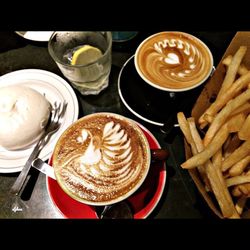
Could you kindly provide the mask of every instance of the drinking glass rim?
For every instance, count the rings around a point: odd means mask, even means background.
[[[102,58],[106,56],[111,49],[112,45],[112,35],[111,31],[92,31],[95,32],[106,32],[108,36],[109,39],[110,37],[110,43],[102,56],[95,61],[87,64],[80,64],[74,65],[68,64],[62,61],[58,58],[54,52],[54,51],[51,46],[51,42],[56,33],[75,32],[73,31],[54,31],[50,37],[50,38],[48,42],[48,50],[50,55],[56,62],[68,67],[73,68],[79,68],[84,66],[84,67],[95,64],[95,63],[99,62]],[[77,32],[89,32],[87,31],[74,31]]]

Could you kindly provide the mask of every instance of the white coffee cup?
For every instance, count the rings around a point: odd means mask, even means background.
[[[213,57],[211,52],[207,46],[201,40],[190,34],[182,32],[172,31],[167,31],[154,34],[142,41],[136,50],[135,55],[135,66],[138,73],[143,80],[152,86],[163,91],[178,92],[190,90],[197,87],[206,81],[210,75],[213,68]]]

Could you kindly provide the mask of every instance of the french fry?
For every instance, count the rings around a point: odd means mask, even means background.
[[[184,113],[180,112],[177,114],[177,118],[180,125],[180,127],[183,132],[188,143],[190,144],[191,148],[193,154],[197,154],[198,153],[197,148],[194,142],[194,140],[191,134],[189,123],[191,123],[192,125],[192,118],[189,119],[189,122],[186,119],[184,115]],[[209,187],[210,185],[206,175],[205,170],[203,166],[197,166],[198,171],[205,185]]]
[[[177,115],[178,125],[179,123],[180,128],[182,131],[187,141],[191,146],[192,148],[193,146],[192,150],[195,149],[195,145],[193,144],[193,140],[192,135],[191,135],[189,126],[185,116],[183,112],[178,112]]]
[[[248,72],[248,73],[242,76],[238,79],[236,81],[224,94],[223,96],[219,97],[213,102],[199,119],[198,122],[201,124],[205,122],[206,116],[207,115],[214,117],[218,112],[220,110],[231,100],[240,93],[240,91],[244,88],[246,88],[250,81],[250,72]],[[235,109],[239,107],[240,105],[235,108]],[[246,101],[242,103],[243,105]],[[232,109],[231,113],[233,111]]]
[[[207,113],[204,114],[204,119],[207,123],[205,124],[209,123],[213,123],[212,122],[214,118],[214,116]],[[204,122],[202,126],[204,128],[205,127],[204,124]]]
[[[220,172],[215,170],[217,169],[212,165],[212,164],[209,160],[206,164],[207,168],[207,173],[213,192],[221,209],[222,213],[225,218],[239,218],[239,216],[234,206],[234,204],[231,196],[225,184],[222,174],[220,178],[219,174]]]
[[[244,113],[246,114],[250,113],[250,103],[248,102],[245,103],[239,107],[235,109],[232,113],[232,116],[240,113]]]
[[[212,123],[212,121],[214,117],[210,115],[207,116],[205,115],[204,114],[203,121],[199,123],[199,125],[200,129],[204,129],[209,123],[209,119]],[[208,121],[205,119],[208,118]]]
[[[187,119],[187,120],[189,127],[190,131],[196,150],[195,149],[195,154],[197,154],[199,149],[197,145],[196,143],[195,145],[195,140],[196,142],[198,141],[200,137],[196,128],[195,121],[193,117],[191,117]],[[210,185],[206,172],[206,168],[205,170],[204,166],[198,166],[197,168],[200,175],[207,189],[210,189]],[[201,145],[202,149],[203,149],[203,144],[202,147]]]
[[[226,75],[222,84],[220,90],[218,94],[218,98],[220,98],[220,96],[224,95],[225,91],[231,86],[235,79],[238,69],[245,54],[247,50],[247,47],[245,46],[240,46],[239,48],[233,57],[231,62],[228,68]]]
[[[250,139],[250,114],[249,114],[246,119],[243,125],[238,133],[238,135],[239,139],[243,140],[247,140]]]
[[[247,156],[243,158],[243,159],[239,161],[229,169],[229,172],[230,176],[237,176],[242,174],[250,162],[250,156],[247,155]]]
[[[213,155],[212,160],[213,165],[221,171],[222,165],[222,148],[221,148]]]
[[[233,186],[246,183],[250,184],[250,175],[239,175],[241,176],[236,176],[226,179],[226,183],[227,187]]]
[[[239,184],[235,185],[235,186],[232,190],[232,195],[236,197],[242,197],[242,196],[246,197],[250,196],[250,183],[245,183],[243,184]]]
[[[226,185],[225,180],[222,174],[221,168],[222,156],[222,151],[220,148],[213,157],[213,170],[217,175],[218,180],[216,181],[220,182],[220,192],[222,192],[226,200],[226,202],[231,209],[228,211],[231,211],[232,215],[226,218],[239,218],[239,215],[236,208],[236,206],[234,210],[232,207],[234,203],[233,202],[232,198],[228,189]],[[215,198],[220,199],[221,199],[221,196]],[[215,192],[215,190],[212,191]],[[209,169],[208,170],[209,172]]]
[[[232,116],[227,123],[227,126],[229,133],[239,132],[242,127],[246,119],[246,115],[243,113],[239,113],[239,114]]]
[[[216,168],[212,165],[211,161],[208,160],[205,164],[204,168],[205,168],[211,187],[221,209],[222,213],[225,218],[239,218],[239,216],[234,206],[232,199],[226,186],[225,182],[221,173],[220,169]],[[194,121],[193,119],[189,119],[190,131],[187,133],[191,133],[194,142],[196,147],[196,152],[201,152],[204,148],[202,141],[195,126],[194,125]],[[187,126],[183,125],[188,123],[185,121],[185,117],[183,113],[179,113],[177,114],[178,122],[182,124],[181,128],[181,130],[184,126],[186,130]]]
[[[238,67],[238,71],[236,72],[240,75],[243,75],[247,73],[248,71],[247,67],[243,64],[242,64]],[[229,66],[232,60],[232,55],[230,55],[226,57],[222,62],[224,65]]]
[[[250,197],[250,183],[246,183],[242,184],[239,184],[234,186],[231,192],[233,196],[238,197],[244,196],[245,197]],[[250,176],[250,170],[246,170],[248,171],[244,172],[241,176]]]
[[[223,64],[224,65],[229,66],[232,60],[233,56],[231,54],[229,55],[225,58],[224,58],[222,62]]]
[[[229,102],[227,104],[216,116],[211,124],[208,129],[206,134],[204,138],[204,144],[205,146],[209,144],[216,133],[223,124],[234,110],[242,105],[247,102],[250,98],[250,89],[248,89],[241,94],[239,95]]]
[[[250,140],[246,141],[239,147],[230,155],[223,161],[222,166],[222,170],[223,172],[227,170],[235,164],[240,160],[249,155],[250,151]]]
[[[226,140],[229,134],[227,127],[227,124],[225,124],[218,132],[214,137],[210,144],[207,145],[204,149],[204,150],[188,159],[188,160],[181,164],[181,167],[185,169],[188,169],[196,167],[199,165],[202,165],[214,155],[222,146]]]
[[[218,203],[221,212],[224,218],[234,218],[247,217],[250,213],[250,209],[246,210],[246,201],[250,194],[250,72],[246,66],[241,62],[246,52],[246,46],[240,46],[236,53],[225,58],[222,63],[227,66],[226,74],[216,98],[214,102],[205,108],[203,114],[197,117],[195,108],[193,112],[200,128],[208,127],[202,140],[198,131],[193,116],[186,119],[183,113],[177,115],[179,124],[186,140],[185,148],[187,147],[187,143],[191,146],[192,154],[186,154],[186,161],[181,164],[181,167],[188,170],[200,192],[201,192],[211,209],[221,218],[221,214],[215,208],[208,194],[213,193]],[[205,185],[201,186],[201,179]],[[210,88],[208,92],[210,96]],[[200,107],[204,110],[203,106]]]

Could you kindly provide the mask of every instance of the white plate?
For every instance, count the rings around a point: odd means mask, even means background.
[[[68,103],[66,112],[62,123],[58,131],[51,137],[49,142],[42,150],[39,155],[45,162],[50,156],[57,141],[59,137],[64,131],[68,126],[78,119],[79,112],[79,108],[77,98],[75,93],[70,85],[63,79],[57,75],[53,73],[44,70],[32,69],[25,69],[9,73],[0,77],[0,87],[2,87],[17,84],[27,86],[36,90],[41,93],[45,95],[48,101],[52,104],[56,101],[61,102],[65,101]],[[0,173],[8,173],[17,172],[21,171],[23,166],[31,153],[34,145],[30,146],[32,147],[22,150],[9,151],[5,149],[0,147]]]
[[[50,38],[53,32],[54,31],[16,31],[16,33],[26,39],[35,41],[39,41],[44,42],[49,41]]]

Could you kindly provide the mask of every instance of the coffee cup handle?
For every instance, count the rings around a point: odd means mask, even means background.
[[[168,157],[169,153],[167,149],[151,149],[151,160],[152,162],[159,161],[165,161]]]

